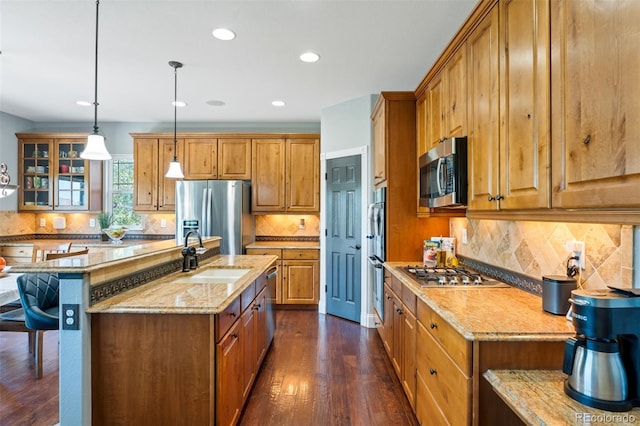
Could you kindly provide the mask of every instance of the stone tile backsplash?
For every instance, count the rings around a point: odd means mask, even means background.
[[[541,280],[543,275],[566,275],[566,263],[570,255],[564,244],[570,240],[584,241],[586,246],[586,268],[582,273],[582,280],[585,288],[604,288],[608,285],[631,287],[633,278],[633,226],[625,225],[516,221],[484,220],[474,220],[463,218],[452,218],[451,223],[451,236],[456,237],[457,253],[490,264]],[[462,244],[462,230],[467,229],[468,244]]]
[[[319,215],[255,215],[256,225],[256,237],[263,236],[296,237],[319,237],[320,218]],[[304,228],[301,228],[301,221],[304,221]]]

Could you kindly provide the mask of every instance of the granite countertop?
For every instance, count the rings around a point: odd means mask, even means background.
[[[640,424],[640,408],[636,407],[630,411],[617,413],[585,406],[566,395],[563,388],[566,375],[558,370],[487,370],[483,375],[503,401],[528,425],[571,425],[578,424],[621,425]]]
[[[175,240],[163,240],[144,244],[126,245],[114,245],[112,250],[102,250],[86,254],[31,264],[23,263],[13,265],[12,272],[34,273],[38,272],[83,273],[93,272],[105,268],[112,268],[119,265],[131,262],[132,258],[137,262],[143,259],[152,258],[160,254],[175,254],[179,259],[182,245],[178,245]],[[219,246],[220,237],[202,237],[203,244],[208,247]]]
[[[514,287],[502,288],[492,288],[468,286],[455,288],[443,288],[439,287],[421,288],[418,282],[401,271],[402,267],[416,262],[386,262],[385,267],[416,294],[418,298],[432,309],[468,340],[498,341],[563,341],[576,333],[571,322],[563,316],[553,315],[542,310],[542,298]]]
[[[175,241],[175,239],[168,240],[148,239],[141,239],[125,238],[122,240],[122,244],[116,245],[111,243],[111,241],[102,241],[96,238],[80,239],[75,239],[71,238],[67,239],[63,238],[57,239],[28,239],[16,241],[5,242],[1,242],[0,246],[8,247],[15,246],[20,247],[39,243],[48,244],[63,244],[71,242],[72,244],[72,251],[81,249],[85,247],[90,247],[113,248],[133,246],[144,244],[154,243],[160,241]]]
[[[246,246],[246,248],[250,248],[254,249],[259,248],[286,249],[320,249],[320,245],[319,241],[256,241]]]
[[[91,313],[142,313],[165,314],[216,314],[221,312],[238,296],[258,278],[278,258],[274,256],[252,255],[219,255],[204,263],[197,269],[186,273],[176,272],[154,281],[92,305],[86,312]],[[213,268],[250,269],[247,273],[234,282],[213,283],[200,275]]]

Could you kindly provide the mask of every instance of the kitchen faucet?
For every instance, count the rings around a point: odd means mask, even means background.
[[[202,239],[199,233],[195,230],[191,230],[185,235],[184,248],[182,249],[183,261],[183,267],[182,271],[187,272],[191,269],[196,269],[198,266],[198,254],[204,252],[205,250],[202,243]],[[195,234],[198,238],[199,244],[198,250],[192,246],[188,246],[188,239],[191,234]]]

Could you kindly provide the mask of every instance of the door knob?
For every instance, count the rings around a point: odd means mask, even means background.
[[[354,248],[354,246],[348,246],[349,248],[353,248],[357,250],[360,250],[361,249],[361,245],[360,244],[356,244]]]

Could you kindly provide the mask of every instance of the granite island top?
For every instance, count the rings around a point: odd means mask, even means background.
[[[175,239],[168,239],[160,240],[156,239],[124,238],[119,245],[114,244],[110,241],[102,241],[97,238],[77,239],[71,238],[67,239],[60,237],[62,238],[50,239],[26,239],[22,240],[1,242],[0,246],[9,247],[19,247],[41,243],[44,244],[59,244],[72,243],[72,251],[80,250],[86,247],[114,248],[140,245],[158,242],[161,241],[171,241],[175,242]]]
[[[437,287],[421,288],[418,282],[400,270],[408,264],[415,264],[415,262],[385,262],[385,268],[414,292],[420,300],[424,302],[468,340],[498,341],[563,341],[576,333],[571,322],[561,315],[553,315],[542,310],[542,298],[514,287],[500,288],[490,288],[477,286]]]
[[[218,255],[196,269],[188,272],[176,272],[154,281],[92,305],[86,312],[90,313],[141,313],[164,314],[216,314],[221,312],[277,260],[276,256],[250,255]],[[249,269],[246,273],[234,282],[221,282],[213,283],[205,277],[206,271],[214,268],[237,269]]]
[[[559,370],[487,370],[483,375],[503,401],[528,425],[574,425],[587,424],[610,425],[623,425],[640,424],[640,408],[637,407],[628,412],[612,412],[589,407],[574,400],[565,394],[563,386],[566,375]]]

